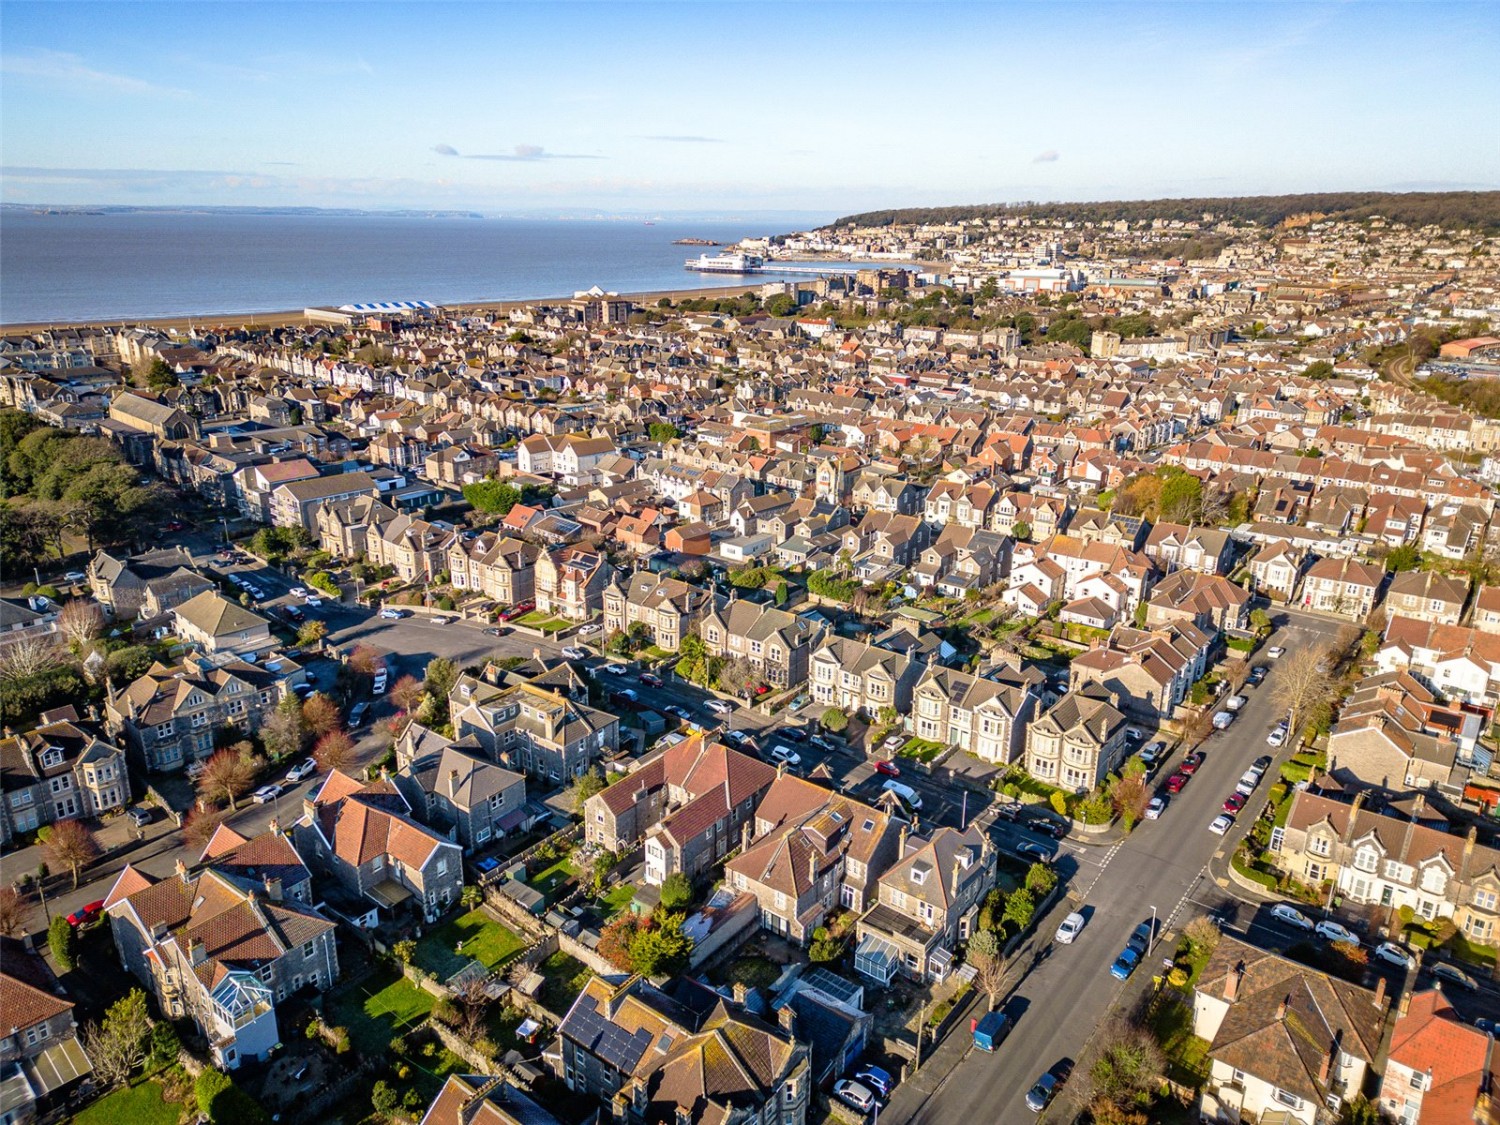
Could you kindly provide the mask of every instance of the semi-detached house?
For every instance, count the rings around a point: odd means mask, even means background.
[[[59,820],[98,816],[123,807],[131,799],[124,750],[100,739],[78,723],[75,710],[70,706],[41,715],[41,724],[30,731],[0,739],[0,842],[8,842],[15,836]]]

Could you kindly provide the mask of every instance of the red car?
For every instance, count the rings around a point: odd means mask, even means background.
[[[641,683],[647,686],[655,688],[659,688],[663,686],[663,682],[661,678],[653,673],[647,672],[642,672],[638,678]]]
[[[67,917],[67,921],[70,926],[76,928],[94,920],[102,913],[104,906],[104,900],[100,900],[87,904]]]
[[[165,526],[165,530],[169,532],[177,532],[185,530],[186,526],[184,523],[178,520],[171,520]]]
[[[1236,813],[1244,807],[1246,802],[1245,796],[1239,793],[1232,793],[1223,803],[1223,811],[1230,813]]]
[[[1182,772],[1178,772],[1169,777],[1166,784],[1166,788],[1169,793],[1174,794],[1180,793],[1190,779],[1190,775]]]
[[[508,622],[532,612],[535,608],[535,603],[532,601],[527,601],[513,606],[509,609],[500,614],[500,619]]]
[[[1180,772],[1184,774],[1191,775],[1197,770],[1204,760],[1204,756],[1200,753],[1194,753],[1185,758],[1180,767]]]
[[[873,769],[877,773],[892,777],[899,777],[901,772],[899,768],[894,762],[887,760],[878,760],[873,763]]]

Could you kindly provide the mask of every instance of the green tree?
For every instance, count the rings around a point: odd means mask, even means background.
[[[1050,893],[1057,886],[1058,876],[1055,870],[1049,864],[1042,862],[1034,862],[1027,872],[1024,884],[1026,891],[1043,898]]]
[[[685,917],[680,913],[661,911],[653,914],[649,927],[640,931],[630,945],[630,966],[633,971],[649,977],[674,974],[686,968],[693,945],[692,939],[681,930]]]
[[[1258,608],[1251,611],[1249,618],[1252,628],[1259,632],[1268,632],[1273,622],[1266,610]]]
[[[1015,523],[1012,529],[1013,536],[1017,539],[1024,540],[1029,540],[1031,535],[1031,528],[1028,522],[1022,520]]]
[[[1202,500],[1202,484],[1198,478],[1189,474],[1179,472],[1170,476],[1161,487],[1159,504],[1162,520],[1186,523],[1197,518],[1201,510]]]
[[[823,712],[820,722],[824,729],[837,734],[847,729],[849,721],[847,713],[838,708],[829,708]]]
[[[398,1092],[388,1083],[382,1079],[376,1081],[372,1089],[371,1098],[372,1105],[376,1112],[386,1115],[391,1114],[399,1108],[401,1103]]]
[[[651,441],[662,444],[675,440],[681,436],[681,431],[675,424],[664,422],[653,422],[648,427],[648,435]]]
[[[1006,923],[1015,926],[1017,932],[1025,930],[1030,924],[1035,912],[1035,902],[1031,893],[1024,886],[1010,893],[1006,898],[1002,920]]]
[[[76,936],[73,928],[62,915],[52,917],[48,929],[48,944],[54,961],[59,969],[65,973],[71,971],[76,966]]]
[[[600,792],[606,787],[604,775],[596,765],[578,775],[569,789],[569,806],[576,813],[581,814],[588,799]]]
[[[660,890],[660,902],[663,909],[669,911],[683,910],[691,903],[693,896],[692,882],[685,873],[678,871],[669,876],[662,882]]]
[[[509,484],[493,480],[487,480],[463,486],[462,492],[465,498],[475,510],[489,514],[504,516],[517,504],[522,502],[521,490]]]
[[[1389,552],[1384,561],[1385,569],[1389,572],[1399,572],[1417,569],[1421,563],[1421,555],[1419,551],[1413,544],[1403,543]]]
[[[619,863],[620,857],[613,851],[602,851],[595,855],[590,870],[592,891],[596,894],[601,893],[610,874]]]
[[[448,698],[458,679],[458,668],[451,659],[439,656],[432,659],[426,667],[423,686],[427,699],[432,704],[436,726],[444,724],[448,721]]]
[[[1334,373],[1334,366],[1327,360],[1318,360],[1306,366],[1301,374],[1306,378],[1317,380],[1325,380],[1331,378]]]
[[[418,946],[413,939],[404,939],[394,943],[391,949],[394,956],[404,965],[410,965],[414,960]]]
[[[328,627],[325,621],[314,619],[305,622],[299,629],[296,640],[297,645],[304,648],[313,648],[319,645],[328,634]]]
[[[461,904],[467,909],[472,910],[478,908],[484,902],[484,891],[478,884],[467,884],[461,892]]]

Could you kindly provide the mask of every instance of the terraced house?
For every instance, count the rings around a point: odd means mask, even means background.
[[[176,875],[159,881],[129,865],[123,870],[104,901],[120,963],[152,993],[168,1019],[192,1019],[209,1045],[215,1064],[233,1070],[247,1060],[265,1060],[280,1041],[275,1005],[305,985],[320,991],[332,986],[338,974],[334,924],[309,905],[280,898],[276,886],[244,881],[210,867],[192,876],[180,861]]]
[[[192,658],[173,668],[156,662],[145,674],[109,698],[105,708],[106,729],[114,736],[120,737],[148,772],[177,771],[192,761],[209,757],[213,751],[215,730],[229,725],[256,730],[289,687],[305,678],[301,668],[286,659],[255,666],[236,659],[217,664]]]
[[[0,739],[0,843],[57,820],[97,816],[122,808],[131,799],[124,750],[101,740],[79,723],[72,705],[41,715],[41,724],[32,730]]]
[[[1040,703],[1040,673],[1029,676],[1006,668],[985,679],[930,663],[914,691],[908,726],[918,738],[948,746],[958,746],[988,762],[1007,763],[1017,761],[1024,752],[1026,730]]]
[[[870,643],[841,638],[829,638],[811,657],[812,695],[817,702],[873,717],[889,706],[904,714],[910,707],[914,688],[925,667],[907,655],[876,646]]]
[[[565,695],[528,684],[499,686],[472,675],[461,676],[449,697],[453,725],[458,739],[472,738],[484,752],[507,767],[527,775],[559,782],[580,774],[619,748],[619,719],[614,715],[581,704]]]
[[[1348,901],[1387,908],[1391,920],[1404,907],[1421,919],[1450,918],[1472,942],[1494,946],[1500,939],[1500,850],[1478,844],[1472,828],[1466,837],[1451,835],[1413,821],[1385,815],[1363,807],[1362,793],[1349,805],[1304,791],[1296,794],[1285,828],[1272,832],[1271,847],[1283,871],[1315,887],[1330,880]]]
[[[699,634],[709,652],[715,656],[748,661],[760,679],[774,688],[789,688],[807,680],[810,654],[822,634],[821,628],[805,618],[774,607],[741,600],[732,593],[727,604],[709,611],[699,624]]]

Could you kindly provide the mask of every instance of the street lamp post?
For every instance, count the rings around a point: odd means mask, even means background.
[[[1151,905],[1152,913],[1151,941],[1148,945],[1148,954],[1153,950],[1157,936],[1157,909],[1155,905]]]

